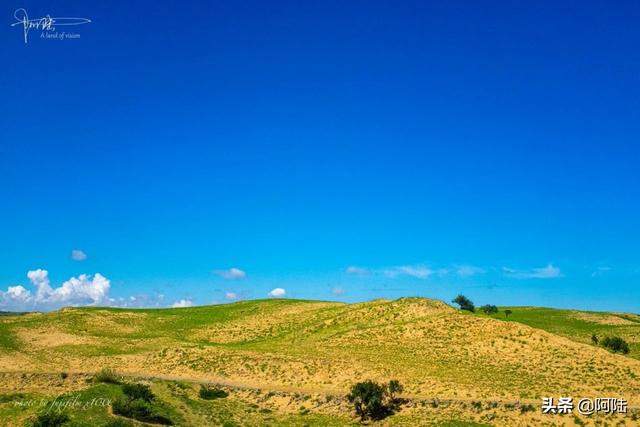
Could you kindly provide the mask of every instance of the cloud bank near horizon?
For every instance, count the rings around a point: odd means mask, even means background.
[[[76,277],[72,277],[56,288],[51,286],[48,270],[37,269],[28,272],[27,276],[31,284],[35,288],[33,292],[21,285],[9,286],[6,291],[0,291],[0,307],[15,310],[47,310],[59,308],[65,306],[92,305],[107,305],[114,302],[108,296],[111,284],[109,280],[98,272],[92,276],[83,274]]]
[[[135,308],[148,307],[189,307],[197,304],[190,294],[177,295],[167,302],[163,294],[140,294],[114,298],[109,295],[111,288],[111,280],[99,273],[92,275],[83,274],[70,278],[57,287],[52,285],[48,271],[44,269],[36,269],[28,272],[27,277],[31,286],[24,286],[20,284],[10,285],[4,290],[0,290],[0,310],[17,311],[46,311],[58,309],[65,306],[106,306]],[[455,264],[444,267],[432,267],[425,264],[409,264],[375,268],[350,265],[342,271],[344,275],[353,276],[355,280],[370,279],[405,279],[423,281],[433,277],[443,279],[457,278],[463,281],[478,276],[483,280],[497,275],[505,279],[518,280],[544,280],[562,278],[564,274],[559,267],[551,263],[543,267],[524,269],[505,267],[480,267],[468,264]],[[231,281],[247,278],[246,271],[234,267],[226,270],[215,270],[218,276]],[[225,289],[221,301],[236,301],[244,299],[248,291],[240,289]],[[290,296],[288,291],[281,287],[275,287],[269,291],[263,290],[269,298],[281,298]],[[332,286],[328,292],[335,297],[342,297],[351,286],[347,283],[340,286]],[[593,278],[611,269],[602,267]],[[203,303],[220,303],[215,299]]]

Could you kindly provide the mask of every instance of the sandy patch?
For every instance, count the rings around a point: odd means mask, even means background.
[[[74,335],[53,329],[36,329],[18,328],[16,331],[20,340],[27,344],[29,348],[38,347],[43,347],[48,348],[66,345],[96,344],[100,342],[97,338]]]
[[[571,317],[580,320],[588,322],[606,325],[638,325],[638,323],[632,321],[615,315],[605,314],[601,314],[581,312],[574,312]]]

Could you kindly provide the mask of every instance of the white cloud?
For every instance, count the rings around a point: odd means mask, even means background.
[[[477,275],[483,274],[487,271],[486,270],[480,267],[478,267],[470,265],[460,265],[455,267],[455,271],[458,276],[463,277],[469,277]]]
[[[48,271],[41,269],[36,269],[38,270],[28,271],[27,276],[33,285],[37,287],[36,300],[41,301],[46,300],[48,295],[52,294],[52,290],[48,276]]]
[[[173,303],[172,306],[174,308],[181,308],[192,307],[193,305],[193,303],[191,299],[182,299]]]
[[[227,270],[219,270],[215,271],[216,274],[221,277],[228,280],[244,279],[247,275],[246,272],[237,268],[231,268]]]
[[[519,270],[503,267],[503,272],[509,277],[520,279],[550,279],[555,278],[562,277],[561,270],[557,267],[553,266],[552,264],[548,264],[546,267],[536,268],[531,269],[527,270]]]
[[[354,266],[348,266],[345,270],[347,274],[357,275],[364,276],[362,275],[367,275],[371,272],[368,269],[360,267]]]
[[[404,265],[375,269],[353,266],[348,266],[345,273],[356,275],[383,275],[390,278],[396,278],[404,276],[412,277],[420,279],[426,279],[432,276],[445,277],[453,275],[460,277],[469,277],[486,273],[486,269],[476,266],[463,264],[461,265],[454,265],[450,267],[432,268],[422,264],[416,264],[412,265]]]
[[[286,293],[285,289],[281,288],[275,288],[268,293],[268,296],[273,297],[282,297],[286,295]]]
[[[87,259],[87,255],[81,250],[75,249],[71,251],[71,259],[72,259],[76,261],[83,261]]]
[[[426,279],[435,272],[426,266],[418,265],[413,266],[411,265],[406,265],[404,266],[398,266],[390,268],[385,270],[384,273],[387,277],[395,278],[401,276],[408,276],[417,278],[422,279]]]
[[[58,288],[51,288],[47,270],[39,269],[28,272],[27,276],[36,290],[35,294],[20,285],[8,287],[6,292],[0,291],[0,307],[12,309],[42,310],[53,309],[66,306],[109,304],[108,295],[110,288],[110,281],[97,272],[93,277],[83,274],[77,277],[73,277],[66,281]]]
[[[27,303],[31,298],[31,292],[22,286],[18,285],[19,286],[8,287],[7,291],[4,295],[9,299],[14,301],[18,303]],[[0,294],[2,293],[0,290]]]
[[[77,277],[73,277],[63,283],[61,287],[54,289],[50,299],[55,302],[71,303],[76,304],[87,304],[95,305],[105,301],[110,288],[110,281],[97,272],[92,278],[84,274]]]
[[[225,298],[229,300],[234,300],[238,299],[238,297],[237,293],[233,292],[226,292],[225,294]]]
[[[128,297],[109,298],[108,305],[114,307],[133,308],[166,307],[164,300],[164,295],[156,293],[154,294],[142,294],[132,295]]]

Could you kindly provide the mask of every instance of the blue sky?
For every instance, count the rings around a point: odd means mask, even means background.
[[[640,311],[640,5],[636,2],[483,2],[212,2],[142,1],[120,6],[73,1],[21,1],[5,4],[1,73],[0,180],[0,309],[49,308],[70,303],[104,303],[138,305],[201,304],[267,296],[276,288],[289,297],[351,301],[418,295],[449,300],[461,291],[478,303],[488,303]],[[45,39],[33,28],[25,45],[21,27],[10,27],[16,8],[26,8],[30,17],[85,17],[92,23],[62,29],[81,34],[79,39]]]

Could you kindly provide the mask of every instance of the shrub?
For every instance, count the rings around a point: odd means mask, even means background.
[[[64,372],[62,372],[60,373],[60,377],[63,381],[64,380],[68,377],[68,373]]]
[[[452,302],[458,305],[459,305],[460,309],[468,311],[473,312],[475,311],[475,307],[473,303],[473,302],[463,295],[459,294]]]
[[[505,310],[504,311],[505,317],[510,317],[508,316],[512,314],[512,311],[508,309],[507,309]]]
[[[617,353],[628,354],[629,352],[629,347],[627,342],[623,339],[619,337],[605,337],[601,342],[603,347],[607,348],[612,351]]]
[[[104,368],[93,376],[93,381],[99,383],[117,384],[121,384],[122,381],[120,376],[115,373],[116,372],[109,368]]]
[[[522,413],[531,412],[535,411],[535,407],[531,404],[525,404],[520,407],[520,412]]]
[[[385,386],[369,380],[355,384],[352,388],[351,392],[347,397],[349,401],[354,404],[355,412],[363,420],[370,418],[374,420],[382,419],[388,415],[388,409],[384,403]]]
[[[224,390],[204,385],[201,385],[199,392],[200,398],[207,400],[211,400],[221,398],[226,398],[229,394]]]
[[[499,310],[498,310],[497,306],[493,305],[484,305],[480,307],[481,311],[482,311],[486,314],[493,314],[498,313]]]
[[[591,339],[591,340],[594,345],[598,345],[599,341],[598,337],[596,336],[598,335],[592,334]]]
[[[119,415],[139,421],[158,424],[169,425],[173,424],[172,420],[163,414],[161,410],[158,406],[153,393],[148,385],[137,383],[128,383],[121,386],[124,396],[113,401],[112,405],[113,413]]]
[[[166,425],[173,425],[172,421],[167,417],[158,413],[154,405],[150,402],[140,399],[119,398],[113,401],[112,405],[113,413],[122,416],[144,422]]]
[[[147,402],[151,402],[154,398],[154,396],[149,386],[142,384],[136,383],[134,384],[124,384],[122,387],[123,392],[129,399],[134,400],[139,399]]]
[[[403,389],[402,385],[396,380],[390,381],[388,385],[380,384],[370,380],[355,384],[347,397],[350,403],[353,403],[356,414],[361,417],[363,421],[369,418],[373,420],[380,420],[392,414],[397,407],[398,403],[394,393],[400,393]]]
[[[63,413],[52,411],[43,413],[37,416],[33,423],[33,427],[56,427],[64,425],[65,423],[69,421],[69,416]]]

